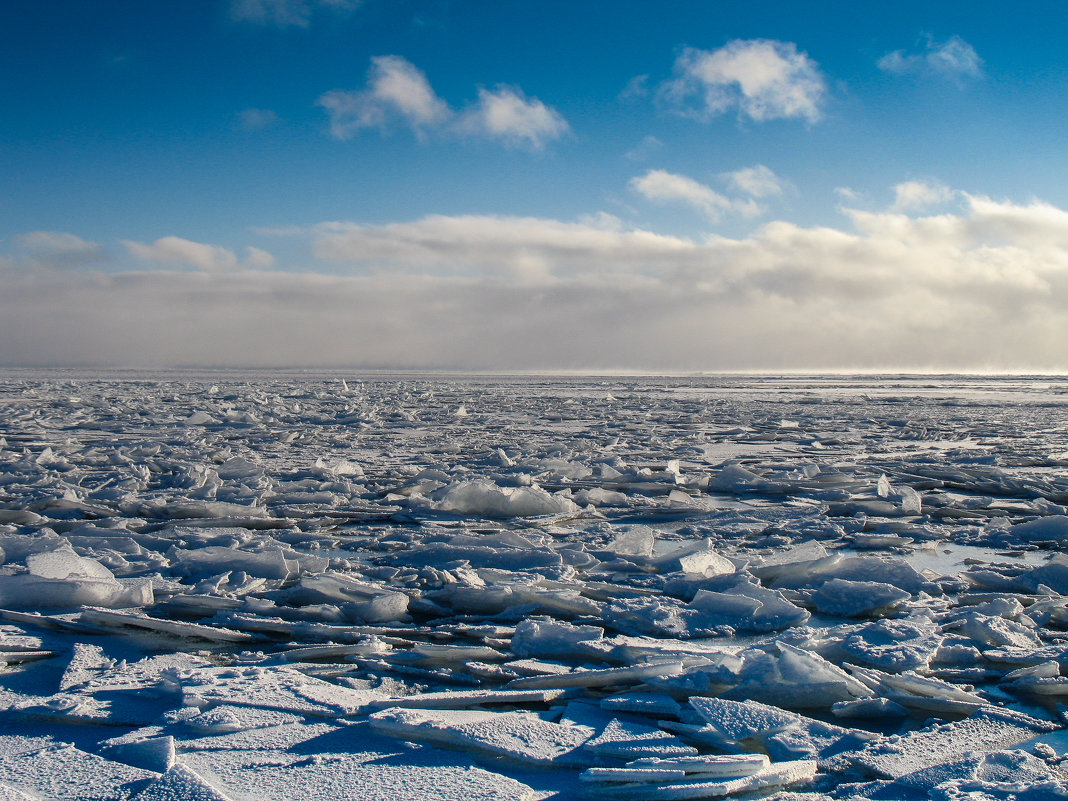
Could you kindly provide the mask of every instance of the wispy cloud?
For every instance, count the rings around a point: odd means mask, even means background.
[[[248,131],[257,131],[273,127],[279,123],[279,117],[274,110],[251,107],[244,109],[238,113],[238,120],[242,128]]]
[[[966,78],[982,78],[982,60],[971,45],[958,36],[953,36],[943,41],[938,41],[925,34],[920,50],[912,52],[898,50],[888,53],[877,62],[878,69],[896,75],[912,75],[947,78],[959,84]]]
[[[650,94],[649,82],[651,77],[647,74],[643,74],[631,78],[620,92],[617,99],[622,102],[627,102],[646,97]]]
[[[742,117],[760,122],[780,118],[801,118],[813,123],[819,119],[826,88],[824,79],[816,63],[792,43],[760,39],[756,40],[735,40],[714,51],[686,48],[674,64],[674,77],[660,86],[658,94],[667,107],[683,115],[703,120],[734,110]]]
[[[348,12],[358,7],[361,0],[232,0],[230,6],[231,19],[238,21],[281,27],[308,27],[314,14],[321,10],[337,12]]]
[[[650,157],[653,153],[659,150],[663,147],[663,143],[656,137],[651,135],[647,135],[633,148],[625,154],[625,158],[635,161],[643,161]]]

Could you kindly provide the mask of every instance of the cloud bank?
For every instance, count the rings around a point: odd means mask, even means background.
[[[745,238],[682,239],[631,227],[607,215],[577,222],[498,216],[436,216],[392,224],[325,223],[296,231],[320,265],[318,272],[231,270],[237,256],[190,247],[174,236],[129,251],[164,268],[124,272],[31,270],[8,264],[0,300],[0,339],[6,364],[222,365],[504,369],[768,370],[873,368],[924,369],[1065,370],[1068,361],[1068,211],[1037,201],[1020,204],[961,194],[961,213],[911,216],[901,211],[846,210],[847,226],[808,228],[772,221]]]

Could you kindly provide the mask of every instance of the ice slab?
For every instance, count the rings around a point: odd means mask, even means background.
[[[631,760],[653,757],[666,757],[696,755],[697,749],[684,743],[675,736],[655,727],[631,721],[613,718],[595,736],[586,741],[583,748],[601,757]]]
[[[526,618],[517,625],[511,640],[511,650],[518,656],[561,657],[585,653],[578,648],[579,644],[602,639],[605,631],[601,627],[585,625],[576,625],[551,619],[547,617]]]
[[[262,801],[292,801],[296,793],[304,801],[336,801],[340,799],[358,799],[362,801],[440,801],[444,798],[472,801],[534,801],[539,797],[530,786],[501,774],[467,764],[453,764],[441,759],[430,759],[418,753],[340,752],[320,755],[293,754],[277,750],[222,751],[204,751],[183,756],[184,763],[202,776],[210,776],[213,786],[235,799]]]
[[[24,792],[32,796],[69,801],[124,801],[133,797],[148,783],[157,777],[155,773],[99,757],[69,745],[64,745],[13,755],[0,755],[0,783]]]
[[[866,617],[890,611],[903,601],[911,598],[911,594],[890,584],[872,581],[854,581],[836,578],[823,583],[812,597],[812,602],[820,612],[831,615],[851,617]]]
[[[650,801],[674,801],[678,799],[694,799],[717,798],[754,792],[767,788],[788,786],[812,780],[818,767],[814,761],[799,760],[775,763],[752,775],[720,781],[697,780],[663,784],[628,783],[617,785],[590,785],[586,793],[592,798],[623,799],[642,799]]]
[[[252,666],[228,668],[203,668],[184,671],[177,677],[182,689],[184,705],[204,709],[217,704],[229,704],[279,710],[319,717],[336,717],[353,714],[382,697],[382,693],[368,690],[356,690],[334,684],[305,674],[289,666]]]
[[[860,751],[847,755],[849,762],[878,776],[893,779],[957,759],[970,752],[994,751],[1010,747],[1033,737],[1038,733],[1053,730],[1056,726],[1023,714],[989,707],[967,719],[937,726],[870,744]]]
[[[191,768],[179,762],[171,767],[137,796],[137,801],[234,801],[230,797],[213,786]]]
[[[535,765],[566,767],[584,766],[589,760],[578,751],[590,738],[593,733],[589,728],[549,722],[530,712],[443,711],[406,709],[391,709],[375,713],[369,717],[370,726],[377,733],[451,748],[485,753]]]
[[[434,508],[446,512],[495,518],[523,517],[575,513],[580,508],[567,496],[552,494],[537,486],[522,487],[500,487],[492,481],[480,479],[448,486],[433,493]]]

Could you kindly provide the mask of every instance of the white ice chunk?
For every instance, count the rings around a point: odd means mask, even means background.
[[[655,540],[655,530],[645,526],[634,526],[617,533],[613,540],[609,545],[609,549],[617,554],[647,557],[652,556]]]
[[[168,736],[153,737],[115,744],[106,749],[107,756],[115,760],[136,767],[160,773],[165,772],[174,765],[176,756],[174,737]]]
[[[699,576],[710,577],[735,573],[735,564],[715,551],[710,538],[705,538],[697,542],[684,546],[654,560],[653,564],[660,572],[674,572],[678,571]]]
[[[1015,745],[1031,738],[1038,733],[1051,730],[1055,726],[1020,713],[989,707],[967,719],[868,744],[863,750],[847,755],[850,762],[876,775],[892,779],[958,758],[969,752],[993,751]]]
[[[525,712],[441,711],[406,709],[390,709],[370,715],[369,722],[372,729],[384,735],[465,750],[473,750],[536,765],[583,766],[588,760],[576,752],[593,734],[587,727],[551,723],[534,714]]]
[[[557,657],[581,654],[580,644],[603,639],[604,629],[596,626],[576,625],[546,617],[524,619],[517,625],[511,641],[511,651],[521,657]]]
[[[881,582],[865,581],[853,581],[836,578],[823,583],[811,598],[819,612],[837,616],[860,617],[868,616],[889,610],[911,597],[911,594],[892,585]]]
[[[186,765],[179,763],[173,765],[161,776],[137,796],[137,801],[231,801],[230,797],[223,793]]]
[[[706,778],[734,778],[752,775],[768,768],[771,763],[765,754],[724,754],[718,755],[686,756],[662,758],[643,758],[630,762],[626,765],[631,768],[667,768],[681,770],[690,777],[700,776]]]
[[[114,660],[105,657],[102,648],[97,645],[78,642],[73,645],[73,655],[60,680],[59,687],[60,691],[65,691],[99,676],[104,671],[114,666]]]
[[[150,605],[154,601],[151,581],[147,579],[92,578],[76,576],[61,578],[45,578],[31,574],[10,575],[0,575],[0,606],[15,609],[68,608],[82,606],[99,606],[113,608],[120,608]]]
[[[1068,541],[1068,515],[1049,515],[1011,526],[1005,539],[1015,542],[1028,542],[1044,541],[1062,543]]]
[[[599,756],[631,760],[648,757],[663,757],[696,755],[697,751],[694,747],[685,744],[675,736],[654,727],[630,721],[624,721],[615,717],[601,731],[585,743],[584,748]]]
[[[590,784],[586,794],[594,798],[619,799],[632,799],[644,801],[674,801],[684,799],[701,799],[725,797],[754,792],[766,788],[792,785],[812,779],[816,775],[817,763],[808,759],[775,763],[764,769],[748,776],[720,781],[697,780],[653,785],[642,783],[632,783],[613,785]]]
[[[203,546],[195,549],[173,549],[170,554],[172,561],[191,573],[204,573],[215,574],[223,570],[241,570],[251,575],[266,578],[285,579],[299,571],[299,564],[287,560],[281,549],[277,548],[256,552],[220,546]]]
[[[79,556],[68,544],[55,550],[31,554],[26,559],[27,566],[31,575],[47,579],[82,579],[111,580],[115,577],[109,570],[97,561]]]
[[[503,518],[576,513],[580,508],[565,495],[551,494],[538,486],[522,487],[501,487],[487,479],[478,479],[448,486],[433,493],[434,508],[445,512]]]
[[[125,801],[145,782],[156,777],[156,773],[108,760],[68,745],[44,749],[26,754],[0,756],[0,783],[13,787],[40,798],[70,801]]]
[[[763,587],[758,584],[747,584],[743,583],[721,593],[702,589],[697,592],[690,605],[703,613],[702,626],[717,626],[726,625],[738,630],[760,632],[773,631],[806,622],[810,616],[808,612],[787,600],[780,592]]]
[[[182,687],[183,704],[203,709],[218,704],[227,704],[259,707],[321,717],[338,717],[355,713],[383,696],[380,691],[357,690],[341,686],[307,675],[289,666],[253,667],[240,668],[205,668],[185,671],[178,677]]]

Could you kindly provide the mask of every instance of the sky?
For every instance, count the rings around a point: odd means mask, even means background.
[[[807,371],[1068,372],[1068,11],[1061,2],[794,2],[490,2],[482,0],[194,0],[179,2],[41,0],[6,4],[0,14],[0,353],[0,365],[135,367],[311,367],[517,371]]]

